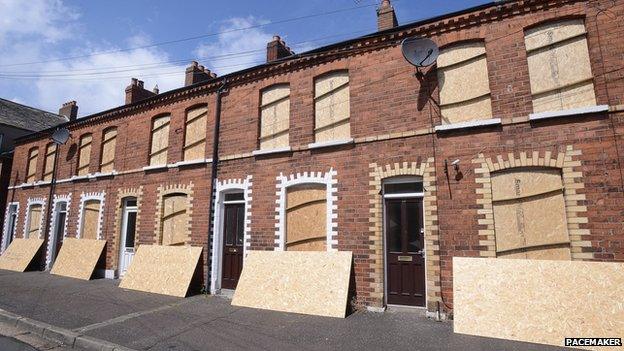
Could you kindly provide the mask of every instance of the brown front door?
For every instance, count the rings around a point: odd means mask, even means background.
[[[244,219],[244,204],[224,204],[224,224],[223,231],[224,235],[223,256],[223,269],[221,287],[225,289],[235,289],[242,269],[243,261]]]
[[[418,306],[425,306],[425,266],[424,262],[423,205],[421,197],[413,199],[387,199],[385,203],[387,283],[387,303],[392,304]]]

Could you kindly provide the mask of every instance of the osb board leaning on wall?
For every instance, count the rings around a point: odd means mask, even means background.
[[[232,305],[288,312],[344,318],[346,312],[352,256],[352,252],[314,252],[250,251],[244,262],[243,270],[232,301]]]
[[[33,238],[28,239],[16,238],[11,243],[4,253],[0,257],[0,269],[24,272],[31,263],[39,251],[44,241],[43,239]]]
[[[615,263],[570,261],[527,260],[521,259],[513,260],[478,258],[464,258],[454,257],[453,262],[454,314],[454,332],[459,333],[562,346],[566,337],[624,337],[624,263]],[[601,350],[610,349],[601,346]]]
[[[57,275],[86,280],[90,279],[98,261],[101,256],[107,241],[103,240],[65,238],[58,256],[55,261],[52,269],[50,273]]]
[[[121,288],[174,296],[181,297],[185,297],[197,266],[202,251],[202,247],[178,246],[162,246],[140,245],[132,262],[119,286]]]

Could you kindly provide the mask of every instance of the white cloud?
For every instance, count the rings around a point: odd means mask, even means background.
[[[238,17],[227,19],[220,28],[216,42],[208,43],[202,43],[196,48],[195,53],[202,62],[206,66],[220,75],[236,71],[256,65],[266,60],[266,45],[272,39],[273,35],[263,30],[263,27],[252,28],[245,30],[237,30],[268,23],[267,21],[261,20],[249,15],[248,17]],[[225,57],[214,58],[223,55],[230,55]]]
[[[0,11],[3,15],[0,19],[0,47],[9,34],[14,37],[22,38],[32,36],[38,37],[48,42],[54,42],[68,37],[72,32],[72,22],[80,16],[71,9],[62,4],[62,0],[0,0]],[[65,26],[57,25],[61,22],[66,22]]]
[[[131,76],[145,81],[146,88],[150,89],[157,83],[161,92],[179,87],[183,84],[184,65],[165,64],[137,67],[137,65],[147,65],[170,61],[169,54],[155,47],[111,53],[103,55],[91,55],[98,52],[117,50],[123,48],[117,45],[91,43],[83,37],[77,28],[81,28],[80,17],[74,10],[64,5],[61,0],[35,0],[31,1],[11,0],[0,0],[0,13],[10,13],[12,16],[1,16],[0,21],[0,56],[0,74],[11,75],[24,75],[28,77],[0,79],[0,97],[12,96],[22,102],[36,107],[55,112],[63,102],[74,100],[78,102],[80,116],[86,115],[124,104],[124,89],[129,83]],[[152,42],[146,35],[136,35],[126,39],[125,47],[143,46]],[[40,64],[12,66],[16,63],[48,61],[67,56],[85,56],[77,59],[48,62]],[[106,74],[88,74],[106,70]],[[131,66],[124,68],[113,68],[121,66]]]

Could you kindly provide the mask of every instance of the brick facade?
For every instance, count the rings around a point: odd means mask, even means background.
[[[276,233],[280,219],[276,214],[278,176],[334,172],[335,249],[353,251],[357,304],[379,308],[385,304],[381,240],[379,185],[382,179],[397,174],[421,175],[426,184],[425,209],[428,310],[452,311],[452,256],[491,256],[492,242],[487,190],[489,172],[521,163],[554,166],[563,169],[574,260],[624,261],[624,203],[622,163],[624,159],[624,45],[624,21],[604,19],[624,17],[624,1],[551,1],[512,1],[397,28],[369,38],[344,42],[307,56],[261,66],[227,76],[228,89],[222,100],[218,172],[218,180],[254,178],[246,244],[252,250],[277,250]],[[161,193],[172,186],[183,186],[191,201],[190,244],[209,248],[210,188],[212,141],[215,110],[215,91],[222,82],[217,78],[70,123],[71,140],[60,148],[57,194],[73,193],[66,235],[76,237],[81,193],[106,193],[101,230],[106,241],[106,268],[115,269],[118,261],[119,203],[124,194],[140,194],[140,222],[136,223],[138,244],[157,244]],[[532,103],[523,30],[541,22],[572,17],[584,18],[598,105],[609,105],[609,111],[531,121]],[[436,132],[433,128],[442,123],[438,106],[438,83],[434,66],[422,70],[420,78],[401,55],[400,40],[412,36],[428,36],[441,46],[474,39],[485,41],[493,115],[502,123]],[[349,71],[351,137],[354,142],[330,147],[310,149],[308,145],[314,142],[314,78],[337,69]],[[290,151],[257,155],[251,153],[258,149],[260,90],[278,83],[290,83]],[[48,197],[47,183],[24,184],[28,150],[34,146],[44,151],[48,138],[23,139],[15,149],[11,184],[22,184],[9,189],[9,198],[21,204],[17,236],[23,234],[28,199]],[[208,103],[206,162],[182,165],[185,112],[194,106]],[[165,113],[171,115],[167,166],[147,171],[152,117]],[[118,126],[114,173],[98,174],[103,129]],[[83,133],[94,133],[89,177],[75,177],[77,164],[76,144]],[[447,179],[444,162],[459,159],[460,178],[451,167]],[[208,267],[209,252],[203,254],[202,275]],[[43,157],[38,158],[38,179],[42,179]]]

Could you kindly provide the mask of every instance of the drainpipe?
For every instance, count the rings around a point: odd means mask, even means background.
[[[210,233],[213,225],[212,223],[213,203],[215,184],[217,176],[218,164],[218,149],[220,132],[219,134],[220,125],[222,96],[226,89],[227,80],[223,80],[221,86],[217,89],[216,93],[215,116],[213,134],[213,145],[212,154],[210,188],[208,223],[208,239],[206,245],[206,258],[205,271],[206,269],[205,278],[206,276],[205,292],[209,294],[210,288],[210,264],[209,264],[211,255],[210,238]]]
[[[60,144],[55,143],[56,147],[53,164],[52,176],[47,202],[45,219],[44,225],[42,229],[44,230],[43,235],[44,241],[42,251],[41,262],[40,266],[42,270],[46,270],[46,257],[48,248],[47,245],[49,238],[50,222],[52,213],[51,209],[52,203],[53,205],[52,198],[54,195],[56,183],[56,177],[58,161],[58,157],[60,152]]]

